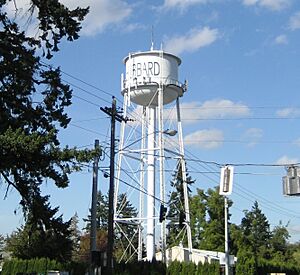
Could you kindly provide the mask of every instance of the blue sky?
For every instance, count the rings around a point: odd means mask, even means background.
[[[99,110],[100,106],[109,106],[112,94],[118,98],[118,106],[122,106],[122,97],[120,93],[120,76],[125,70],[122,60],[131,52],[150,50],[152,30],[156,50],[161,48],[178,56],[183,60],[179,69],[180,81],[189,80],[188,92],[182,97],[183,128],[187,159],[197,158],[197,162],[187,161],[189,172],[196,181],[193,187],[206,189],[219,184],[218,164],[235,163],[235,174],[232,198],[233,204],[231,220],[239,225],[244,209],[250,209],[256,199],[273,227],[281,221],[289,227],[292,242],[300,239],[300,198],[287,198],[283,196],[281,179],[285,174],[285,168],[268,165],[300,162],[300,12],[300,2],[296,0],[178,0],[154,1],[88,0],[79,2],[90,6],[90,13],[83,25],[80,39],[73,43],[63,42],[58,53],[49,63],[62,68],[62,78],[74,88],[73,105],[67,110],[72,118],[71,126],[60,134],[63,145],[92,148],[96,138],[106,147],[109,140],[109,119]],[[71,176],[70,188],[57,190],[50,181],[43,188],[44,194],[51,194],[51,203],[60,207],[60,212],[68,220],[76,211],[81,219],[87,215],[90,204],[92,174],[88,169]],[[9,233],[23,222],[21,210],[18,204],[18,196],[15,191],[10,191],[7,199],[0,202],[1,234]],[[99,188],[106,192],[109,181],[99,174]],[[28,7],[26,1],[18,0],[17,4],[20,14]],[[63,2],[73,8],[78,5],[79,1],[65,0]],[[33,23],[27,31],[33,35],[37,32]],[[107,157],[99,166],[108,167]],[[5,187],[1,185],[1,192],[4,198]]]

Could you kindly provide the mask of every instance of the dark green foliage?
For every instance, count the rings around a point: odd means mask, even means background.
[[[70,262],[61,264],[61,263],[54,260],[51,260],[47,258],[34,258],[29,260],[15,259],[10,260],[5,262],[3,268],[1,275],[6,275],[27,274],[47,274],[47,271],[52,270],[65,270],[69,272],[74,275],[80,275],[84,274],[87,269],[87,265],[80,263]]]
[[[177,274],[181,274],[182,269],[182,265],[181,263],[177,261],[174,261],[170,263],[167,269],[167,275]]]
[[[245,216],[242,220],[240,227],[240,232],[236,234],[238,246],[239,247],[237,255],[238,259],[237,272],[244,272],[240,274],[257,274],[260,259],[270,259],[271,255],[270,254],[271,245],[270,247],[271,234],[268,222],[266,216],[262,212],[258,206],[258,202],[255,202],[251,210],[252,211],[245,211]]]
[[[97,203],[96,218],[97,222],[96,223],[97,229],[100,229],[107,230],[108,222],[108,196],[101,193],[103,192],[99,191],[97,194]],[[84,229],[84,230],[89,231],[91,226],[91,215],[88,215],[88,217],[82,220],[87,223]]]
[[[197,189],[197,193],[190,198],[190,203],[191,223],[191,228],[193,247],[195,248],[199,248],[201,243],[203,230],[206,223],[206,208],[203,194],[203,190]]]
[[[254,257],[252,253],[246,249],[242,249],[242,247],[237,254],[238,260],[236,267],[236,270],[237,274],[254,275],[256,274],[257,269]]]
[[[219,187],[215,187],[214,189],[208,189],[204,197],[204,201],[206,209],[206,218],[207,222],[204,224],[202,236],[202,240],[200,246],[200,248],[208,250],[220,251],[224,251],[224,230],[225,225],[224,212],[224,197],[219,194]],[[228,203],[229,207],[233,204],[229,199]]]
[[[224,214],[224,197],[219,194],[219,188],[215,187],[214,189],[208,189],[206,193],[205,191],[197,188],[197,194],[191,197],[191,201],[192,225],[193,243],[193,247],[207,250],[220,251],[224,251],[224,227],[225,223]],[[232,201],[228,200],[228,205],[230,209]]]
[[[280,273],[285,273],[289,275],[293,275],[300,274],[300,267],[295,265],[296,264],[287,263],[282,261],[278,262],[271,260],[266,260],[261,258],[257,260],[254,259],[253,255],[244,251],[244,253],[239,253],[238,263],[236,267],[236,274],[255,275],[259,274]]]
[[[272,231],[272,237],[270,241],[272,258],[273,259],[277,261],[286,261],[284,262],[290,261],[293,259],[292,254],[292,250],[290,250],[288,244],[288,240],[290,236],[286,226],[283,226],[281,222],[280,222],[278,226],[275,227]],[[294,264],[296,263],[295,261]]]
[[[239,243],[240,248],[238,252],[238,258],[240,258],[239,254],[244,255],[246,250],[249,255],[245,260],[252,267],[247,270],[254,269],[253,273],[257,272],[258,264],[258,259],[271,259],[270,251],[271,247],[270,242],[272,236],[270,230],[268,221],[266,217],[258,206],[258,202],[255,202],[251,210],[252,211],[245,211],[245,216],[242,220],[240,227],[241,231]],[[249,261],[250,254],[253,261],[249,262]]]
[[[134,262],[126,264],[124,263],[117,264],[113,275],[129,274],[156,275],[199,275],[220,275],[220,270],[219,272],[220,267],[218,263],[208,263],[196,265],[197,264],[185,262],[172,261],[167,268],[163,263],[159,262],[149,262]]]
[[[169,209],[167,217],[170,221],[167,225],[168,234],[167,237],[167,244],[170,248],[175,245],[178,245],[182,238],[181,233],[183,233],[183,229],[185,222],[184,195],[184,186],[182,170],[182,160],[179,160],[177,164],[176,171],[173,176],[173,180],[171,182],[171,187],[175,190],[171,192],[169,200]],[[187,173],[186,180],[188,189],[188,193],[190,193],[190,189],[189,186],[195,182]],[[185,237],[182,243],[187,244],[187,238]]]
[[[300,274],[300,269],[293,257],[292,251],[289,247],[288,242],[289,235],[286,227],[280,223],[271,232],[270,230],[268,220],[259,207],[256,201],[250,211],[245,211],[245,215],[240,226],[231,226],[231,234],[234,239],[234,243],[237,251],[238,262],[236,268],[237,274],[242,274],[251,275],[273,273],[279,272],[290,274]]]
[[[37,14],[37,20],[40,36],[36,38],[28,37],[22,29],[23,25],[12,21],[5,12],[5,6],[10,0],[0,0],[0,149],[0,177],[7,185],[7,189],[11,187],[17,190],[21,196],[21,203],[26,217],[30,213],[31,219],[38,223],[40,219],[44,219],[46,214],[42,212],[49,210],[43,204],[45,200],[40,192],[40,186],[46,178],[50,179],[59,187],[66,187],[69,181],[68,176],[72,171],[80,169],[80,162],[89,161],[95,153],[87,150],[80,151],[75,148],[61,148],[58,136],[60,129],[68,126],[70,120],[64,109],[71,104],[72,91],[69,86],[62,82],[59,68],[52,68],[43,64],[41,52],[47,53],[47,58],[51,58],[53,51],[58,51],[58,44],[64,36],[69,40],[77,39],[80,28],[80,23],[89,10],[78,8],[70,11],[57,0],[32,0],[27,14],[29,23],[33,14]]]
[[[118,223],[118,226],[115,227],[114,234],[114,256],[118,261],[122,260],[124,261],[130,258],[133,260],[135,258],[131,256],[134,250],[130,245],[125,254],[123,254],[129,244],[128,237],[136,248],[138,241],[137,229],[137,225],[128,223]],[[108,196],[102,194],[99,190],[97,197],[97,210],[96,214],[97,222],[97,228],[99,233],[107,230],[108,216]],[[118,195],[117,208],[121,210],[118,213],[117,217],[122,218],[128,218],[137,216],[137,212],[136,208],[132,206],[131,202],[128,200],[127,195],[125,193]],[[89,232],[91,224],[91,214],[84,221],[86,222],[85,231]]]
[[[199,264],[181,262],[175,261],[170,263],[168,267],[160,262],[149,262],[133,262],[125,264],[124,262],[116,264],[113,275],[133,274],[152,275],[221,275],[219,262]],[[5,275],[14,275],[21,272],[32,273],[44,273],[48,270],[65,270],[71,272],[75,275],[84,274],[87,266],[74,263],[69,263],[63,265],[55,261],[47,259],[37,259],[25,260],[13,259],[13,260],[5,262],[2,274]],[[272,272],[275,273],[285,273],[289,275],[294,275],[299,274],[300,269],[290,264],[280,264],[262,260],[258,261],[257,271],[254,270],[254,258],[249,255],[243,259],[246,259],[241,266],[240,262],[236,270],[236,274],[250,275],[267,274]]]
[[[136,274],[149,275],[162,275],[166,274],[166,267],[163,263],[154,261],[155,262],[151,262],[143,261],[141,262],[133,262],[125,264],[124,262],[117,264],[114,270],[114,275],[121,275],[126,274],[130,275],[133,274],[138,275]]]
[[[27,260],[17,259],[13,259],[4,263],[3,270],[1,274],[4,275],[14,275],[19,273],[23,274],[28,273],[40,273],[45,274],[49,270],[61,270],[63,265],[58,262],[45,258],[36,258],[34,259]]]
[[[77,213],[75,213],[75,215],[71,218],[70,223],[69,229],[70,231],[70,238],[72,242],[72,260],[77,262],[80,257],[79,255],[80,245],[81,232],[79,229],[78,225],[79,221]]]
[[[62,216],[57,217],[55,216],[59,208],[51,209],[47,200],[45,200],[42,205],[47,208],[46,211],[33,215],[29,212],[25,225],[20,228],[9,236],[7,239],[7,243],[6,250],[12,253],[12,256],[23,259],[40,258],[48,258],[63,262],[71,260],[73,244],[71,237],[71,230],[69,229],[71,221],[63,222]],[[34,220],[37,216],[41,217],[38,221]],[[38,206],[33,210],[38,211]],[[49,198],[45,197],[43,198],[47,199]],[[41,215],[48,214],[45,216]]]
[[[136,257],[131,257],[134,252],[134,249],[138,246],[138,242],[137,225],[128,223],[119,223],[115,230],[114,241],[114,256],[118,262],[122,260],[124,261],[129,260],[133,261]],[[137,212],[136,208],[132,206],[131,202],[128,199],[126,193],[118,195],[117,209],[120,209],[117,217],[124,218],[137,217]],[[134,247],[129,244],[128,239],[130,239]],[[129,248],[126,250],[127,246]]]
[[[182,265],[182,270],[180,274],[183,275],[192,275],[196,274],[197,270],[197,266],[194,263],[190,262],[186,262],[188,263],[183,262]]]
[[[0,254],[3,252],[5,244],[5,237],[4,236],[0,234]]]

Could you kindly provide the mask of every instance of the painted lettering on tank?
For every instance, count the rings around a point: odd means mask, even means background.
[[[148,76],[146,77],[156,76],[160,75],[160,64],[157,62],[137,62],[139,63],[134,63],[132,66],[132,75],[133,77]]]

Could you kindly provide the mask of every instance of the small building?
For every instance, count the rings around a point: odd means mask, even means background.
[[[209,263],[218,262],[222,265],[225,264],[225,253],[223,252],[212,251],[196,249],[192,249],[192,255],[191,260],[197,265],[199,262],[204,263]],[[189,252],[188,248],[185,248],[181,246],[173,246],[173,247],[166,250],[166,253],[167,263],[173,262],[171,261],[188,262],[189,260]],[[229,259],[230,265],[235,265],[237,258],[232,255],[230,255]],[[162,253],[157,251],[156,256],[156,260],[161,262],[162,258]]]

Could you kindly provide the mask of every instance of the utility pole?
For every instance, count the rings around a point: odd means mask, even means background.
[[[109,197],[108,230],[108,236],[107,259],[107,274],[111,275],[113,270],[113,257],[114,235],[114,172],[115,164],[114,166],[115,160],[115,124],[116,120],[120,122],[129,120],[127,118],[123,118],[117,111],[116,106],[116,100],[113,96],[112,103],[112,108],[105,107],[100,109],[111,117],[111,129],[110,152],[110,172],[109,193]]]
[[[99,145],[99,140],[95,140],[95,150],[97,153],[94,158],[93,167],[93,174],[92,189],[92,193],[91,214],[91,221],[90,240],[90,244],[91,266],[91,270],[92,274],[95,274],[94,270],[96,266],[100,259],[95,258],[100,256],[98,252],[97,254],[96,239],[97,232],[96,217],[97,206],[98,180],[98,164],[101,153]]]

